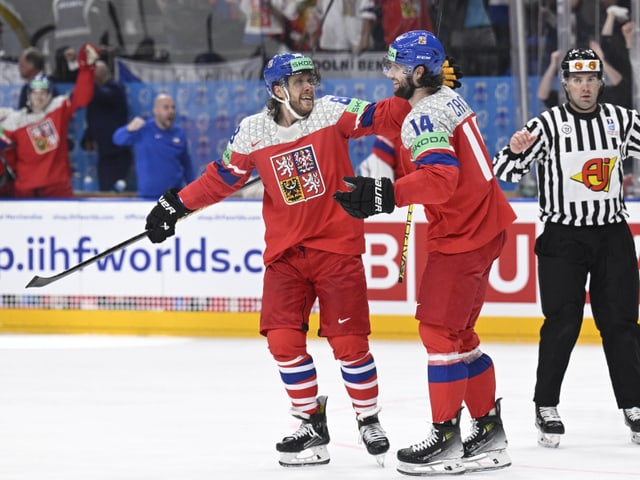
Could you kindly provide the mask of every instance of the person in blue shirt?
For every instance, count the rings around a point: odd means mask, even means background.
[[[126,125],[119,128],[113,133],[113,143],[122,146],[126,145],[133,146],[134,152],[138,192],[138,197],[158,199],[168,188],[181,188],[196,178],[189,153],[186,135],[183,129],[174,125],[176,114],[176,108],[173,98],[165,93],[160,93],[154,100],[153,112],[154,118],[147,120],[137,116]]]

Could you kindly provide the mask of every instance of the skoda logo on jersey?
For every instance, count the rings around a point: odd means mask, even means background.
[[[431,149],[451,149],[448,137],[447,135],[440,132],[425,132],[425,133],[416,138],[411,147],[411,152],[412,158],[416,159],[419,156],[425,151]]]
[[[309,199],[323,195],[325,192],[325,186],[317,162],[312,144],[304,147],[273,156],[270,160],[275,174],[278,179],[283,198],[286,204],[293,204],[309,200]]]
[[[572,133],[572,129],[570,125],[565,123],[565,124],[562,125],[560,129],[562,133],[566,135],[570,135]]]

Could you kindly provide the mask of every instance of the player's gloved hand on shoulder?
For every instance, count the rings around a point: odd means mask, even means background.
[[[178,220],[192,211],[187,209],[178,197],[177,193],[178,189],[173,188],[168,190],[161,196],[156,204],[146,218],[146,223],[147,237],[154,243],[160,243],[175,234],[175,226]]]
[[[334,193],[333,198],[338,201],[345,211],[354,218],[366,218],[372,215],[383,213],[392,213],[395,207],[395,200],[392,180],[384,177],[376,178],[359,176],[357,177],[342,177],[350,190],[346,192],[338,191]]]
[[[442,72],[444,77],[443,84],[444,85],[454,89],[461,87],[461,83],[459,79],[464,77],[461,67],[457,63],[455,59],[447,56],[444,63],[442,67]]]

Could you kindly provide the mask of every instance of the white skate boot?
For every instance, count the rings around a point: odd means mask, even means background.
[[[538,436],[538,445],[548,448],[558,448],[560,441],[560,436],[565,433],[565,429],[557,410],[556,406],[536,406],[536,426],[539,431]]]
[[[326,418],[326,410],[327,396],[320,396],[317,400],[319,405],[317,413],[310,415],[298,412],[293,415],[303,421],[297,431],[286,437],[280,442],[276,444],[276,450],[282,454],[279,461],[281,466],[288,467],[320,465],[329,463],[330,457],[326,446],[330,440]]]

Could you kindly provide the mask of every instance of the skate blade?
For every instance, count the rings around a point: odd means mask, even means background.
[[[640,444],[640,432],[631,432],[631,441],[636,444]]]
[[[324,465],[330,463],[330,457],[326,445],[317,446],[311,447],[300,452],[282,452],[279,460],[279,464],[284,467],[298,467]]]
[[[511,465],[511,460],[505,449],[501,450],[497,450],[479,454],[471,457],[467,457],[463,458],[463,463],[467,473],[490,470],[495,470],[505,468]]]
[[[384,468],[385,464],[385,460],[386,454],[377,454],[379,455],[374,455],[375,458],[377,463],[379,466]]]
[[[542,432],[538,432],[538,437],[537,441],[540,446],[547,448],[558,448],[560,441],[561,434],[547,434]]]
[[[465,468],[462,459],[449,459],[425,464],[414,464],[402,462],[398,463],[397,471],[403,474],[413,476],[455,475],[465,474]]]

